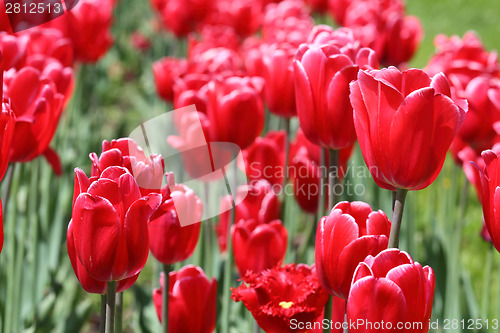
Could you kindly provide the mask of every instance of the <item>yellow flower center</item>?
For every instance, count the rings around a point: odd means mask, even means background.
[[[283,301],[279,303],[280,306],[285,309],[288,309],[293,306],[293,302],[287,302]]]

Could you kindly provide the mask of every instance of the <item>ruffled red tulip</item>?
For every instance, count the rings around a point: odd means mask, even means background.
[[[215,328],[216,321],[217,295],[217,281],[213,278],[209,281],[200,267],[189,265],[182,268],[177,272],[171,272],[169,276],[169,284],[168,288],[169,296],[169,312],[168,325],[169,333],[211,333]],[[160,322],[162,322],[162,293],[165,292],[164,277],[162,273],[160,280],[160,288],[153,291],[153,301],[155,305]]]
[[[352,145],[356,139],[356,135],[352,119],[352,108],[348,97],[349,83],[355,80],[360,66],[372,68],[376,67],[376,62],[373,51],[365,48],[356,50],[354,46],[339,48],[333,41],[328,44],[302,44],[297,52],[294,67],[295,86],[297,109],[300,125],[306,136],[313,143],[331,149],[341,149]]]
[[[285,131],[268,131],[266,136],[256,138],[255,142],[242,152],[243,156],[245,171],[250,181],[257,181],[261,179],[265,179],[273,186],[278,186],[282,185],[286,170],[284,170],[285,162],[285,152],[284,148],[286,135]]]
[[[104,170],[99,177],[88,179],[81,169],[76,169],[74,199],[72,217],[68,230],[72,230],[76,256],[88,274],[94,279],[102,281],[118,281],[137,275],[145,265],[149,251],[147,221],[160,204],[161,200],[161,194],[152,193],[148,196],[142,197],[138,186],[134,178],[126,168],[111,166]]]
[[[431,78],[424,72],[415,68],[401,72],[393,67],[381,70],[359,71],[358,80],[351,84],[351,93],[350,97],[354,110],[354,122],[361,150],[366,163],[377,185],[385,189],[394,190],[398,188],[413,190],[423,189],[432,183],[440,172],[448,150],[464,119],[467,108],[466,100],[452,100],[448,81],[442,73]]]
[[[363,202],[354,202],[350,203],[344,201],[335,205],[328,216],[322,218],[319,223],[316,236],[315,261],[320,283],[331,294],[347,299],[353,275],[357,266],[367,255],[376,255],[387,247],[391,224],[384,212],[380,211],[373,211],[369,205]]]
[[[249,271],[259,273],[266,269],[270,269],[278,265],[280,265],[286,253],[288,234],[286,229],[283,225],[280,220],[275,220],[268,223],[258,223],[255,219],[245,220],[242,219],[232,226],[231,230],[233,246],[233,250],[236,266],[240,275],[243,276]]]
[[[290,178],[293,184],[294,195],[301,208],[305,211],[313,214],[317,212],[318,206],[318,201],[321,193],[320,184],[321,177],[326,175],[326,170],[322,169],[320,165],[320,160],[321,148],[307,140],[300,127],[296,135],[296,141],[291,145],[290,152],[291,161],[290,166]],[[347,167],[347,163],[353,151],[353,145],[339,150],[339,159],[340,169],[338,174],[341,180]],[[329,152],[327,152],[327,158],[329,158]]]
[[[498,77],[499,73],[498,56],[496,52],[488,52],[484,47],[479,37],[473,32],[466,32],[462,39],[457,36],[448,37],[442,34],[436,36],[434,42],[437,52],[431,59],[427,65],[426,70],[430,75],[434,75],[442,71],[449,79],[452,84],[459,89],[464,89],[472,79],[484,74]]]
[[[386,249],[375,257],[369,256],[357,267],[352,283],[347,305],[347,317],[350,322],[364,321],[366,324],[348,328],[351,333],[366,333],[394,331],[400,325],[404,326],[397,329],[397,332],[425,333],[429,332],[429,323],[431,316],[435,285],[435,278],[433,270],[428,266],[423,267],[412,259],[407,253],[396,249]],[[378,329],[369,326],[368,323],[375,324],[385,323],[384,328]],[[387,329],[390,325],[392,329]]]
[[[46,77],[42,76],[38,70],[32,67],[25,67],[18,71],[12,69],[6,72],[3,90],[5,96],[10,99],[12,108],[16,116],[16,123],[10,153],[10,161],[15,162],[28,162],[42,154],[46,154],[50,150],[49,145],[55,133],[59,119],[62,113],[63,109],[64,96],[57,92],[57,88],[53,81]]]
[[[261,180],[244,188],[239,188],[236,195],[236,201],[240,203],[236,206],[235,221],[255,219],[258,224],[268,223],[274,220],[280,219],[280,214],[281,206],[278,195],[274,192],[271,185],[265,180]],[[225,197],[221,203],[221,211],[224,212],[219,215],[219,222],[216,227],[217,238],[220,250],[224,252],[226,248],[228,224],[230,223],[230,214],[229,209],[231,206],[231,197]],[[247,194],[242,201],[240,199],[243,194]]]
[[[175,80],[180,77],[187,73],[187,61],[184,59],[180,59],[172,57],[166,57],[154,62],[152,67],[154,76],[155,84],[157,91],[158,95],[163,99],[168,102],[172,102],[173,100],[174,93],[173,89]]]
[[[92,164],[91,177],[99,177],[104,170],[111,166],[116,166],[125,167],[134,177],[143,195],[146,195],[151,192],[155,192],[160,193],[164,172],[164,161],[161,155],[153,154],[148,158],[141,147],[136,144],[135,141],[129,138],[123,138],[109,142],[105,139],[102,144],[102,152],[99,157],[94,153],[89,154]]]
[[[162,191],[163,198],[162,203],[158,209],[151,217],[148,224],[150,249],[155,258],[162,263],[170,265],[188,258],[191,256],[197,244],[200,232],[203,206],[201,201],[192,190],[181,184],[175,184],[172,173],[168,175],[169,183]]]
[[[298,265],[292,264],[263,271],[259,274],[249,273],[243,279],[244,283],[232,291],[232,300],[237,301],[242,301],[246,308],[250,311],[260,327],[267,333],[302,332],[310,331],[311,328],[305,325],[311,325],[321,318],[324,306],[328,299],[328,295],[318,282],[315,269],[302,264]],[[335,297],[333,311],[335,320],[340,317],[343,322],[344,301]],[[332,330],[332,332],[342,332],[342,330]]]
[[[73,233],[73,225],[74,225],[71,221],[68,227],[67,236],[67,249],[68,253],[74,272],[82,287],[87,293],[103,294],[107,294],[107,282],[103,281],[97,280],[90,276],[85,269],[80,260],[77,256],[76,251]],[[129,288],[134,284],[138,277],[140,273],[122,280],[118,281],[117,286],[117,292],[121,292]]]
[[[478,167],[481,181],[481,198],[483,209],[484,219],[487,230],[496,249],[500,249],[500,181],[500,166],[499,153],[492,150],[486,150],[481,154],[485,164],[484,170]]]
[[[208,103],[207,110],[207,117],[209,122],[208,133],[211,142],[230,142],[236,144],[242,149],[246,148],[261,134],[264,124],[264,109],[261,95],[263,83],[262,79],[258,77],[231,77],[223,79],[219,79],[209,82],[207,88]]]

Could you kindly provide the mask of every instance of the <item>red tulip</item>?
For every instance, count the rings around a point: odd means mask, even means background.
[[[151,48],[152,44],[151,39],[146,36],[140,32],[136,31],[131,34],[130,39],[130,43],[133,48],[139,51],[144,52],[148,51]]]
[[[435,283],[434,271],[429,266],[423,267],[412,259],[407,253],[396,249],[386,249],[375,257],[369,256],[357,267],[352,283],[347,305],[347,317],[349,322],[359,322],[363,321],[367,324],[357,325],[349,328],[349,332],[357,333],[366,332],[385,332],[392,331],[414,333],[425,333],[429,331],[429,322],[431,317]],[[386,323],[383,329],[377,329],[369,326],[368,323],[375,324]]]
[[[290,177],[294,187],[294,195],[301,208],[305,211],[313,214],[317,212],[319,199],[321,191],[320,186],[320,179],[326,175],[326,170],[322,170],[320,163],[320,157],[321,151],[320,147],[312,143],[304,136],[303,131],[299,128],[296,137],[296,141],[291,145],[290,152],[291,161],[290,166]],[[347,163],[352,153],[353,145],[339,150],[339,162],[340,166],[339,177],[341,180],[347,167]],[[329,152],[326,157],[329,158]]]
[[[10,100],[3,97],[3,89],[0,93],[1,112],[0,115],[0,180],[3,178],[7,169],[9,161],[9,153],[11,146],[16,122],[16,118],[14,113],[11,109],[11,105]],[[0,50],[0,86],[3,86],[3,62],[2,53]],[[3,242],[3,233],[2,235],[2,244]],[[0,248],[1,251],[1,245]]]
[[[76,169],[74,199],[72,217],[68,230],[72,230],[76,255],[87,273],[94,279],[102,281],[118,281],[137,275],[145,265],[149,251],[147,221],[160,204],[161,198],[160,194],[152,193],[145,197],[141,196],[139,187],[127,168],[112,166],[104,170],[99,177],[88,178],[80,169]]]
[[[369,205],[363,202],[354,202],[350,203],[344,201],[335,205],[328,216],[321,219],[319,223],[316,236],[315,261],[319,279],[323,287],[331,294],[347,299],[353,275],[357,266],[367,255],[376,255],[381,251],[387,248],[391,225],[386,215],[381,210],[373,212]]]
[[[201,51],[190,51],[188,62],[188,71],[191,73],[214,74],[219,74],[223,77],[245,75],[242,71],[243,63],[241,58],[238,52],[232,49],[225,47],[216,47]]]
[[[265,11],[262,32],[262,36],[264,41],[269,44],[276,43],[288,43],[296,47],[297,47],[307,39],[307,37],[314,25],[314,21],[302,1],[290,0],[286,0],[275,4],[274,3],[267,6]]]
[[[228,26],[234,29],[235,32],[242,37],[245,37],[255,33],[261,25],[262,17],[262,6],[259,1],[247,0],[219,0],[215,2],[215,7],[207,19],[207,24]]]
[[[143,195],[147,195],[151,192],[155,192],[160,193],[164,172],[164,161],[161,155],[153,154],[148,158],[145,154],[142,148],[137,145],[134,140],[127,138],[123,138],[109,142],[105,139],[102,144],[102,154],[98,157],[96,153],[91,153],[89,156],[92,162],[92,168],[91,175],[98,178],[104,170],[111,166],[116,166],[125,167],[134,177]]]
[[[348,97],[349,83],[355,80],[360,66],[376,66],[373,51],[366,49],[356,50],[352,47],[338,48],[333,41],[328,44],[321,45],[313,44],[302,44],[297,52],[294,67],[295,86],[297,109],[300,125],[306,136],[310,141],[318,145],[332,149],[341,149],[352,145],[356,139],[356,135],[352,119],[352,108]]]
[[[280,212],[281,206],[278,195],[274,192],[271,185],[265,180],[261,180],[243,188],[238,188],[236,196],[236,202],[241,202],[236,205],[235,221],[255,219],[258,224],[268,223],[280,218]],[[225,197],[221,203],[221,210],[222,212],[219,216],[219,222],[216,227],[217,238],[220,250],[224,252],[226,248],[228,224],[230,223],[230,214],[229,209],[231,206],[231,197]],[[241,195],[248,194],[241,201]]]
[[[95,279],[88,274],[80,260],[77,256],[76,251],[74,239],[73,228],[74,224],[71,220],[68,227],[67,236],[67,249],[70,260],[75,274],[81,285],[83,289],[89,293],[102,294],[107,294],[107,282],[98,280]],[[138,277],[140,273],[122,280],[118,281],[117,286],[117,292],[121,292],[129,288],[134,284]]]
[[[209,281],[201,268],[192,265],[188,265],[175,272],[170,272],[168,289],[169,295],[169,313],[168,320],[169,328],[169,333],[211,333],[215,329],[216,319],[217,295],[217,281],[213,278]],[[153,291],[153,300],[160,322],[162,321],[162,293],[165,292],[164,277],[162,273],[160,280],[160,288]]]
[[[329,0],[305,0],[306,3],[315,11],[321,13],[325,13],[328,9]]]
[[[178,78],[175,82],[173,89],[174,96],[173,100],[174,108],[177,109],[188,106],[195,104],[196,111],[206,114],[207,103],[206,88],[202,89],[210,80],[210,75],[196,73],[192,73]],[[182,126],[178,126],[179,131],[183,130]]]
[[[16,116],[16,122],[10,154],[10,161],[15,162],[28,162],[42,154],[46,153],[49,149],[48,147],[55,133],[59,119],[62,113],[62,109],[64,96],[57,92],[57,88],[53,81],[47,77],[42,76],[40,72],[34,68],[27,66],[18,71],[12,70],[6,72],[3,90],[5,96],[10,99],[12,108]]]
[[[232,291],[232,300],[237,301],[242,301],[246,308],[250,311],[260,327],[267,333],[302,332],[311,331],[306,325],[310,325],[319,320],[322,314],[328,295],[318,282],[314,267],[311,268],[305,265],[290,264],[282,267],[276,267],[270,270],[266,270],[258,274],[249,273],[243,279],[244,283]],[[344,301],[336,298],[334,304],[334,318],[343,317],[344,309]]]
[[[173,264],[177,262],[185,260],[191,256],[197,244],[200,232],[203,206],[201,201],[192,190],[181,184],[175,184],[172,173],[168,175],[169,183],[162,191],[163,198],[160,206],[156,212],[150,218],[148,225],[150,249],[155,258],[163,264]]]
[[[350,97],[354,110],[354,122],[361,150],[366,163],[377,185],[385,189],[394,190],[398,188],[417,190],[424,188],[431,184],[440,172],[448,150],[464,119],[468,104],[463,100],[452,100],[449,83],[443,74],[438,74],[431,79],[424,71],[413,69],[401,72],[393,67],[381,70],[359,71],[358,80],[351,84],[351,93]]]
[[[174,91],[173,89],[175,80],[180,77],[187,73],[187,63],[185,59],[180,59],[172,57],[166,57],[154,62],[152,67],[153,71],[155,84],[157,91],[158,95],[163,99],[168,102],[173,102],[173,97]]]
[[[275,220],[268,223],[258,223],[255,219],[245,220],[242,219],[232,226],[231,231],[233,246],[233,250],[236,266],[240,275],[243,276],[249,271],[259,273],[264,270],[273,268],[281,263],[286,253],[288,234],[286,229],[283,225],[280,220]]]
[[[208,103],[207,110],[207,116],[209,123],[208,130],[208,134],[210,141],[219,142],[230,142],[238,145],[240,149],[244,149],[248,147],[262,131],[264,124],[264,110],[261,95],[263,83],[261,78],[257,77],[231,77],[223,79],[219,79],[209,82],[207,88]]]
[[[0,31],[0,51],[3,55],[3,70],[7,71],[8,69],[12,68],[21,69],[25,65],[27,54],[27,49],[29,40],[27,36],[21,36],[11,35]]]
[[[30,29],[25,32],[29,39],[27,46],[27,52],[28,58],[37,55],[43,55],[47,57],[56,59],[61,63],[62,67],[72,67],[74,60],[74,51],[71,39],[65,37],[61,31],[56,29],[51,29],[39,28],[37,29]]]
[[[282,185],[285,173],[285,153],[284,149],[286,132],[282,131],[268,131],[266,136],[256,138],[255,142],[242,152],[245,171],[250,181],[257,181],[261,179],[265,179],[273,186],[278,186]]]
[[[200,23],[205,19],[208,13],[210,13],[213,6],[213,0],[153,0],[157,9],[158,9],[162,19],[162,23],[173,33],[179,38],[184,37],[189,33],[195,30]]]
[[[238,52],[240,48],[241,38],[232,27],[224,25],[218,25],[204,24],[200,29],[199,34],[192,34],[188,35],[188,42],[187,55],[189,59],[192,59],[194,55],[200,54],[210,49],[224,47]]]
[[[434,75],[442,71],[454,86],[461,90],[465,88],[473,78],[477,77],[484,74],[498,77],[499,73],[498,57],[496,52],[488,52],[484,47],[479,37],[473,32],[466,32],[461,40],[458,36],[448,37],[442,34],[436,36],[434,42],[437,52],[431,59],[427,65],[426,70],[430,75]]]
[[[484,169],[477,166],[479,170],[479,174],[481,181],[481,198],[485,224],[493,244],[498,251],[500,248],[500,218],[498,212],[499,212],[500,202],[500,178],[497,176],[500,175],[499,157],[499,153],[492,150],[487,150],[482,153],[482,155],[485,165]]]

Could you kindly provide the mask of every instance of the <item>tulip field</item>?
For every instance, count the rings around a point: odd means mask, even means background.
[[[0,263],[0,333],[123,333],[378,332],[500,332],[500,65],[497,52],[500,47],[499,2],[486,0],[209,0],[0,0]]]

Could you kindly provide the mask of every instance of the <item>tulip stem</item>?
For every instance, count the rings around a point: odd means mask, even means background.
[[[326,176],[323,171],[327,169],[326,166],[326,161],[327,149],[322,147],[320,153],[320,174],[319,189],[318,206],[318,210],[317,214],[319,219],[325,215],[325,195],[324,191],[325,183],[325,178]]]
[[[290,139],[290,118],[284,118],[285,122],[285,144],[284,142],[285,148],[284,172],[283,187],[283,191],[282,189],[283,194],[281,210],[281,219],[284,223],[286,221],[285,216],[285,210],[286,196],[287,192],[285,190],[287,185],[289,173],[288,175],[288,161],[289,157]]]
[[[106,315],[106,333],[115,333],[115,321],[114,323],[115,315],[115,310],[116,290],[117,282],[115,281],[108,281],[107,284],[107,292]]]
[[[163,281],[162,304],[162,319],[163,331],[164,333],[168,333],[169,305],[169,275],[172,270],[173,266],[168,264],[163,264],[164,281]]]
[[[404,207],[405,200],[408,190],[406,189],[402,189],[398,188],[396,192],[392,217],[392,222],[389,240],[388,244],[388,248],[398,248],[399,244],[399,238],[402,219]]]
[[[122,331],[122,327],[123,307],[123,292],[121,292],[116,294],[116,306],[115,325],[115,332],[117,333],[121,333]]]
[[[491,292],[491,278],[492,268],[493,262],[492,264],[493,252],[494,248],[492,244],[488,244],[490,245],[486,261],[486,265],[483,286],[482,300],[482,304],[483,318],[489,318],[489,308]]]
[[[329,154],[329,169],[328,167],[329,173],[329,205],[328,210],[332,209],[335,204],[339,202],[339,197],[336,190],[339,185],[340,187],[340,179],[339,174],[340,170],[339,163],[339,150],[335,149],[330,149]]]
[[[324,326],[323,331],[325,333],[330,333],[331,331],[330,323],[331,319],[333,302],[333,296],[331,295],[330,294],[327,303],[325,304],[324,311],[324,317],[323,322],[327,322],[329,324]]]
[[[107,298],[106,294],[101,294],[103,295],[100,295],[101,300],[100,309],[100,316],[99,333],[105,333],[105,329],[106,311],[106,306]]]
[[[235,199],[236,201],[237,171],[237,164],[234,160],[233,165],[232,184],[230,184],[226,173],[224,171],[223,173],[228,191],[230,193],[232,206],[230,218],[227,228],[227,238],[226,255],[227,253],[224,275],[223,303],[222,314],[222,333],[229,333],[230,319],[231,295],[230,286],[231,288],[233,265],[233,256],[231,230],[231,226],[234,225],[236,217],[236,206]]]

